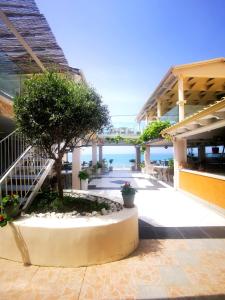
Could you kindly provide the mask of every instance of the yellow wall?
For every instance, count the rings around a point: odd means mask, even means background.
[[[207,177],[199,174],[195,174],[183,171],[179,171],[179,186],[181,189],[193,194],[211,203],[212,204],[216,205],[225,209],[225,181],[221,179],[211,178],[213,177]]]

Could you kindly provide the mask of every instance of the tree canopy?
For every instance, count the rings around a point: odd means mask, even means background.
[[[168,121],[163,121],[157,120],[148,124],[148,125],[144,130],[140,137],[140,139],[144,142],[146,142],[153,139],[161,138],[161,131],[166,128],[170,126],[170,122]]]
[[[37,74],[26,80],[22,94],[16,97],[14,103],[14,109],[16,117],[16,122],[19,129],[25,136],[31,145],[39,147],[46,156],[55,160],[59,168],[62,163],[62,158],[68,148],[72,149],[78,145],[81,141],[87,141],[95,134],[100,132],[109,125],[110,121],[108,109],[102,102],[101,98],[94,89],[83,84],[77,83],[66,75],[52,72],[46,72],[42,74]]]

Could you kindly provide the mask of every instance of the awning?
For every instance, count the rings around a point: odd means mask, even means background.
[[[41,65],[42,63],[45,69],[54,69],[64,71],[68,70],[68,63],[61,48],[58,44],[45,17],[40,12],[34,0],[0,0],[0,51],[2,51],[8,56],[9,60],[17,65],[21,71],[21,73],[27,74],[40,72],[42,68]],[[2,66],[0,61],[0,68],[6,68],[6,65]],[[37,61],[35,61],[35,57],[37,57]],[[38,64],[38,59],[40,64]]]
[[[165,137],[168,136],[182,138],[188,137],[193,135],[223,127],[225,127],[225,98],[213,104],[206,107],[200,111],[186,118],[182,121],[170,127],[163,130],[161,134]]]

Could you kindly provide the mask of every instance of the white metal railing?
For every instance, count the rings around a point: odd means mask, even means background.
[[[136,136],[140,135],[140,130],[139,130],[135,128],[122,127],[116,128],[114,127],[108,130],[105,130],[103,134],[105,136],[114,136],[118,135],[123,136]]]
[[[16,130],[15,130],[7,136],[0,141],[0,178],[3,176],[5,172],[9,169],[22,153],[26,150],[27,146],[24,136]]]
[[[45,178],[53,165],[54,161],[50,159],[45,158],[41,155],[40,151],[33,147],[29,146],[15,162],[7,171],[0,180],[0,199],[6,195],[13,194],[19,195],[21,202],[25,201],[30,202],[33,198],[34,194],[39,190]]]

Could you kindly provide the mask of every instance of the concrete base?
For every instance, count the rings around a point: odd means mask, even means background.
[[[109,215],[96,217],[80,217],[72,219],[25,217],[11,223],[0,229],[0,240],[2,241],[0,247],[0,257],[11,260],[40,266],[71,267],[87,266],[97,264],[101,264],[118,260],[127,256],[136,249],[138,242],[138,221],[137,208],[132,208],[113,213]]]

